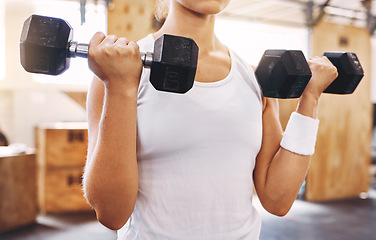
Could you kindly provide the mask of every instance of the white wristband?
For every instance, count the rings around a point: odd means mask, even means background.
[[[319,120],[308,117],[300,114],[294,111],[291,115],[284,133],[281,143],[280,142],[281,147],[296,154],[309,156],[314,154],[317,135],[319,124]]]

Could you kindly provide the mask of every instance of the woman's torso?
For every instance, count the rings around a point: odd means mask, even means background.
[[[260,229],[260,219],[252,204],[253,189],[252,184],[252,174],[256,157],[261,145],[262,131],[262,107],[261,94],[250,66],[246,64],[230,50],[231,60],[231,70],[227,77],[219,81],[206,83],[196,81],[193,87],[187,94],[179,94],[156,91],[149,81],[150,70],[144,69],[140,84],[137,112],[138,122],[137,148],[139,175],[139,190],[134,213],[125,226],[118,232],[119,240],[178,239],[257,239]],[[154,38],[150,35],[139,42],[141,51],[152,51]]]

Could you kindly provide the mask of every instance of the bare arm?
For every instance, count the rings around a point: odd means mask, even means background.
[[[261,149],[256,159],[256,164],[254,172],[254,182],[257,193],[262,204],[267,211],[279,216],[283,216],[288,212],[296,198],[298,193],[307,173],[310,160],[310,156],[297,155],[279,146],[282,138],[282,129],[279,120],[278,100],[274,99],[266,99],[263,115],[263,137]],[[335,67],[325,58],[312,58],[309,62],[313,75],[312,79],[301,97],[296,111],[301,114],[313,118],[317,118],[317,111],[318,101],[321,94],[332,81],[336,78],[337,74]]]
[[[87,107],[89,128],[89,145],[87,162],[84,177],[84,189],[86,197],[95,210],[99,221],[108,228],[119,229],[125,224],[133,211],[138,189],[138,174],[136,154],[136,129],[137,107],[137,90],[142,67],[138,47],[135,43],[130,43],[124,38],[118,39],[114,36],[105,37],[104,34],[97,33],[90,42],[89,55],[89,65],[93,72],[98,76],[93,79],[88,95]]]

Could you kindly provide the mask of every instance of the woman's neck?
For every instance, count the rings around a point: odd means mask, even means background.
[[[219,42],[214,33],[215,15],[206,15],[198,13],[186,8],[180,4],[173,0],[170,9],[169,14],[164,24],[160,30],[154,34],[155,39],[159,37],[164,34],[169,34],[187,37],[194,39],[198,45],[201,53],[205,52],[209,52],[215,50],[218,46]]]

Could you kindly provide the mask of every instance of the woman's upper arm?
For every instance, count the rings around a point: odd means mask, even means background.
[[[256,158],[256,163],[254,171],[254,179],[256,190],[262,190],[260,188],[258,189],[259,183],[263,184],[263,183],[266,178],[267,172],[272,159],[280,148],[280,142],[282,138],[282,129],[279,118],[279,107],[277,99],[267,98],[263,97],[263,124],[262,143],[261,148]]]
[[[267,98],[262,95],[262,108],[263,114],[262,118],[263,130],[262,141],[262,145],[256,160],[256,167],[262,165],[268,164],[267,160],[271,160],[274,156],[276,152],[279,148],[282,137],[282,129],[279,118],[279,106],[278,99],[274,98]],[[257,68],[252,65],[253,72]]]
[[[99,129],[99,125],[101,118],[103,106],[104,94],[105,91],[103,83],[98,77],[94,76],[89,89],[87,97],[87,105],[88,127],[88,158],[89,160],[95,148],[98,136]]]
[[[262,95],[262,109],[263,113],[262,118],[263,129],[262,138],[262,143],[261,148],[256,158],[256,163],[254,171],[254,181],[256,186],[258,182],[263,181],[266,176],[269,165],[274,156],[278,150],[280,146],[280,142],[282,138],[282,129],[279,118],[279,106],[278,99],[272,98],[267,98]],[[257,68],[252,65],[253,72]]]

